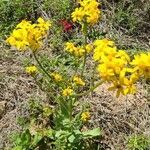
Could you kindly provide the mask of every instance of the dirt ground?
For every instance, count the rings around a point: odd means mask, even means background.
[[[116,100],[114,93],[108,92],[106,84],[101,86],[95,90],[93,97],[85,97],[85,103],[88,99],[92,106],[91,111],[91,118],[90,123],[94,126],[99,126],[102,130],[103,135],[102,139],[102,143],[104,150],[127,150],[126,144],[127,140],[127,136],[136,133],[141,133],[146,135],[150,135],[150,102],[148,89],[149,85],[146,86],[148,87],[142,86],[139,82],[138,87],[138,93],[132,96],[122,97]],[[24,115],[28,115],[27,108],[27,101],[32,97],[38,97],[42,102],[46,97],[35,84],[31,77],[27,76],[24,72],[21,61],[23,56],[12,49],[12,50],[3,49],[3,44],[0,48],[0,150],[4,150],[10,143],[9,139],[11,134],[15,131],[22,130],[17,123],[17,117]]]

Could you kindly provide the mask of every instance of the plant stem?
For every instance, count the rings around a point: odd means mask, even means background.
[[[72,119],[72,99],[71,97],[69,104],[69,110],[70,122]]]
[[[84,40],[84,45],[88,44],[87,43],[87,25],[86,22],[83,26]],[[87,51],[85,50],[83,64],[83,68],[82,69],[81,76],[83,76],[86,64],[87,55]]]
[[[43,72],[48,78],[48,80],[49,84],[53,83],[51,81],[51,76],[49,74],[42,65],[40,61],[38,59],[34,51],[33,53],[34,59],[35,59],[38,65]],[[51,96],[56,100],[56,98],[54,94],[52,93],[54,92],[51,92]],[[53,88],[51,89],[53,90],[58,94],[56,90]]]
[[[101,81],[99,82],[94,86],[92,87],[87,91],[83,93],[80,93],[76,95],[78,97],[87,95],[91,92],[93,91],[105,81]]]
[[[95,72],[97,65],[95,63],[92,71],[91,84],[90,88],[91,87],[95,86],[94,85]]]
[[[51,77],[42,65],[40,61],[38,59],[34,51],[33,53],[34,59],[35,59],[41,69],[50,80],[51,78]]]

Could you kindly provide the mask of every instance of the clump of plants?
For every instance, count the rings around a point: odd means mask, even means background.
[[[1,18],[0,19],[1,24],[0,25],[0,36],[3,36],[7,34],[15,27],[17,22],[25,18],[33,21],[33,18],[37,18],[39,14],[38,14],[37,10],[38,8],[36,2],[33,0],[1,0],[0,3]]]
[[[100,3],[95,0],[78,0],[78,6],[71,15],[73,22],[76,22],[82,26],[81,31],[83,42],[77,43],[70,41],[64,44],[64,53],[70,57],[72,62],[75,62],[72,65],[66,64],[60,66],[56,64],[48,67],[44,66],[43,65],[39,58],[40,54],[40,51],[44,45],[44,40],[47,35],[48,30],[50,29],[52,25],[50,21],[46,21],[41,18],[38,19],[36,24],[26,20],[24,20],[18,24],[6,41],[12,46],[15,46],[20,52],[30,51],[32,58],[32,65],[26,66],[25,71],[33,77],[37,82],[41,89],[49,95],[50,103],[45,106],[37,106],[38,111],[35,119],[32,119],[29,124],[22,133],[18,135],[17,139],[14,144],[14,150],[44,149],[69,150],[81,149],[88,150],[95,148],[93,139],[100,136],[101,134],[100,128],[88,129],[88,122],[90,119],[90,108],[86,107],[82,102],[83,96],[86,96],[93,92],[96,88],[104,83],[108,83],[110,86],[107,90],[116,91],[116,98],[121,95],[134,94],[136,91],[136,83],[141,77],[148,78],[150,77],[150,53],[143,53],[135,55],[133,59],[123,50],[118,49],[113,41],[108,39],[98,39],[93,41],[89,41],[88,36],[90,29],[99,21],[101,14],[99,7]],[[88,59],[92,60],[94,65],[88,65]],[[91,78],[87,74],[88,70],[92,70]],[[56,58],[52,58],[52,60],[56,59],[56,62],[60,60],[57,56]],[[39,120],[39,116],[43,118]]]
[[[143,135],[137,134],[138,135],[133,135],[129,138],[128,143],[128,148],[131,150],[148,150],[150,147],[150,138],[148,138],[148,137]]]

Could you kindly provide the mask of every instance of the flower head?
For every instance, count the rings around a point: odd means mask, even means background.
[[[85,49],[81,46],[76,47],[74,44],[75,43],[69,42],[68,43],[67,41],[65,50],[77,57],[80,57],[84,55],[85,51]]]
[[[132,61],[132,63],[130,57],[125,50],[118,50],[113,41],[105,39],[101,39],[103,40],[96,40],[94,43],[94,59],[98,64],[97,70],[102,80],[111,84],[113,85],[107,89],[110,90],[116,91],[116,96],[119,97],[122,93],[122,95],[133,94],[136,92],[136,81],[142,76],[149,78],[150,76],[150,53],[146,54],[144,54],[136,55]]]
[[[90,118],[90,113],[88,112],[83,112],[81,115],[81,120],[85,122],[87,122]]]
[[[37,68],[36,66],[29,66],[25,68],[25,70],[27,73],[32,75],[36,73],[38,69]]]
[[[64,19],[60,21],[60,23],[63,27],[64,32],[67,32],[73,29],[73,24],[69,22],[65,19]]]
[[[81,0],[79,1],[78,1],[80,5],[80,7],[75,9],[75,10],[72,14],[72,18],[74,22],[78,22],[82,24],[84,23],[88,23],[88,24],[92,25],[96,24],[100,16],[100,11],[98,7],[101,4],[99,3],[95,0]]]
[[[73,80],[77,85],[84,86],[85,84],[85,83],[80,77],[76,76],[75,77],[74,75]]]
[[[139,76],[143,76],[147,78],[150,78],[150,53],[149,52],[146,54],[143,53],[139,55],[135,55],[133,61],[131,63],[132,66],[134,66],[134,70],[137,71]]]
[[[63,90],[62,94],[64,95],[62,96],[71,96],[73,93],[73,89],[72,89],[69,87],[67,87],[67,88]]]
[[[51,75],[54,79],[54,80],[58,82],[63,80],[61,75],[59,73],[53,72],[55,73],[51,73]]]
[[[34,51],[38,49],[42,46],[43,43],[42,42],[43,37],[45,36],[51,25],[49,21],[45,21],[41,18],[39,18],[35,24],[31,24],[31,22],[24,20],[19,23],[13,31],[11,35],[7,38],[6,42],[10,44],[11,46],[15,46],[17,49],[22,50],[26,50],[28,48],[32,49]]]

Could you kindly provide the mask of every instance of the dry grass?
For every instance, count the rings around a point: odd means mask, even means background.
[[[21,129],[17,123],[17,121],[18,117],[25,116],[28,114],[27,107],[27,103],[30,98],[38,98],[42,101],[46,100],[45,95],[42,91],[41,92],[34,82],[31,77],[27,76],[24,72],[24,68],[22,66],[21,62],[25,57],[26,56],[17,55],[19,54],[15,52],[17,51],[12,49],[10,50],[1,47],[0,62],[0,107],[1,111],[0,118],[0,149],[4,149],[4,147],[8,146],[9,142],[10,136],[13,132],[20,131]]]

